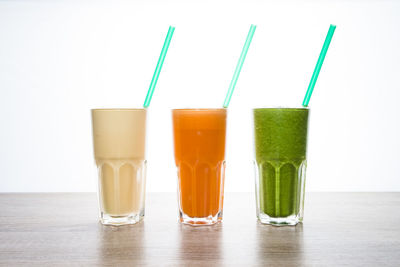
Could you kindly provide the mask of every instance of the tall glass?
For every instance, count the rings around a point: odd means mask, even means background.
[[[309,108],[259,108],[253,110],[254,120],[254,135],[255,145],[256,195],[257,216],[261,223],[276,225],[295,225],[303,219],[306,168],[307,164],[306,157],[307,139]]]
[[[178,187],[179,209],[180,222],[192,225],[212,225],[222,220],[224,188],[225,164],[225,151],[226,123],[227,109],[172,109],[174,141],[175,161],[178,173]]]
[[[100,211],[100,219],[103,224],[117,225],[134,224],[138,222],[144,217],[145,201],[145,192],[146,170],[145,149],[146,109],[92,109],[92,120],[94,151],[95,160],[98,170],[98,176]]]

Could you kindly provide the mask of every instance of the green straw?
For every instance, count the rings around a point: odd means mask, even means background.
[[[160,73],[162,67],[169,47],[175,28],[175,27],[170,26],[160,55],[158,60],[157,65],[152,78],[143,106],[145,108],[147,108],[150,104],[154,91],[156,85],[159,77]]]
[[[307,107],[309,103],[312,94],[318,77],[323,63],[327,52],[336,27],[336,26],[331,24],[324,43],[321,51],[316,65],[310,82],[305,96],[302,105],[305,107]]]
[[[229,104],[234,90],[243,65],[250,45],[255,31],[257,26],[252,24],[248,33],[247,38],[244,45],[239,59],[232,79],[223,105],[224,108],[227,108]]]

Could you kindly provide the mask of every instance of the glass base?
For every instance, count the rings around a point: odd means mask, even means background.
[[[300,217],[295,215],[291,215],[286,217],[270,217],[270,216],[266,214],[260,213],[258,216],[259,221],[263,224],[267,224],[275,226],[294,226],[298,224],[298,223],[302,221],[302,217],[301,219]]]
[[[101,214],[100,221],[103,225],[110,225],[117,226],[135,224],[141,221],[144,217],[144,213],[125,215],[127,216],[113,216],[106,214],[102,212]]]
[[[222,212],[219,212],[216,216],[200,217],[190,217],[182,212],[180,212],[180,214],[179,221],[183,224],[194,226],[207,226],[216,224],[222,221]]]

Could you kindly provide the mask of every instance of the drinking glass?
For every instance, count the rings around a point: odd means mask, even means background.
[[[176,109],[172,110],[174,142],[175,162],[177,167],[178,177],[179,217],[181,223],[193,225],[211,225],[222,221],[224,188],[225,164],[225,151],[226,123],[227,109]]]
[[[100,221],[104,224],[116,225],[133,224],[137,223],[144,217],[145,201],[146,164],[145,153],[146,121],[146,109],[92,109],[92,116],[93,139],[95,160],[98,171],[98,186],[100,209]]]
[[[257,216],[260,222],[265,224],[280,225],[295,225],[303,220],[306,170],[307,163],[306,156],[309,108],[258,108],[253,110],[254,125],[255,165],[256,198]]]

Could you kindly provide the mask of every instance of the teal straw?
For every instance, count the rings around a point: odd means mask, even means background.
[[[331,24],[324,43],[321,51],[316,65],[310,82],[305,96],[302,105],[305,107],[307,107],[309,103],[312,94],[317,80],[323,63],[327,52],[336,27],[336,26]]]
[[[156,85],[159,77],[160,73],[162,67],[169,47],[175,28],[175,27],[170,26],[160,55],[158,60],[157,65],[152,78],[143,106],[145,108],[147,108],[150,104],[154,91]]]
[[[250,45],[255,31],[257,26],[252,24],[248,33],[247,38],[244,45],[239,59],[232,79],[223,105],[224,108],[227,108],[229,104],[239,76]]]

